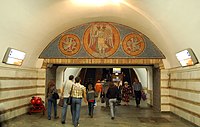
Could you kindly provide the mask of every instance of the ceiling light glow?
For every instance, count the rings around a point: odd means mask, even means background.
[[[71,0],[72,2],[73,3],[79,5],[81,5],[84,6],[82,5],[87,6],[102,6],[110,4],[121,4],[119,3],[123,0]]]

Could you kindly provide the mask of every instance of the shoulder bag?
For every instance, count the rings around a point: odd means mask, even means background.
[[[57,92],[54,92],[52,96],[54,99],[59,99],[59,96]]]
[[[73,104],[72,103],[72,96],[71,96],[73,88],[73,85],[72,85],[69,97],[66,103],[69,105]]]
[[[61,98],[59,101],[58,105],[61,107],[63,107],[64,103],[64,98]]]

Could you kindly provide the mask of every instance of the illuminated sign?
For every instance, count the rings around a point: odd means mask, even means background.
[[[20,66],[22,63],[25,57],[25,53],[21,51],[11,48],[8,48],[5,54],[4,58],[2,62],[8,64],[16,65]]]
[[[121,68],[113,68],[113,73],[121,73]]]
[[[176,52],[176,56],[181,65],[181,66],[185,66],[196,65],[194,64],[198,63],[198,61],[195,55],[192,50],[193,49],[187,48],[189,49],[186,49],[177,53]]]

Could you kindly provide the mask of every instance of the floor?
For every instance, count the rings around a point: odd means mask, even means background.
[[[81,110],[80,127],[195,127],[195,125],[193,125],[182,119],[170,113],[163,113],[157,112],[147,106],[145,102],[142,101],[141,107],[140,108],[136,108],[133,101],[131,101],[130,105],[126,106],[122,103],[122,105],[118,106],[116,106],[116,116],[114,120],[111,120],[109,110],[109,108],[105,108],[104,104],[98,103],[98,104],[95,108],[94,117],[92,118],[89,117],[87,111],[87,107],[84,103]],[[66,124],[61,124],[61,120],[60,118],[56,119],[48,120],[46,114],[42,116],[42,113],[35,113],[31,115],[26,114],[13,119],[7,122],[2,126],[5,127],[67,127],[73,127],[71,120],[71,115],[69,111],[67,113],[67,120]],[[61,110],[61,107],[58,107],[58,111],[60,114]]]

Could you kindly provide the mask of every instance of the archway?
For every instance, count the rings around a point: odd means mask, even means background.
[[[155,76],[152,83],[156,84],[157,93],[159,94],[160,86],[159,88],[160,80],[160,73],[159,69],[164,68],[162,60],[166,58],[162,53],[154,44],[149,38],[142,33],[134,29],[124,25],[111,22],[89,22],[91,23],[82,24],[65,31],[59,35],[44,49],[39,58],[43,58],[44,59],[42,68],[47,68],[47,76],[51,76],[56,74],[48,74],[48,72],[55,72],[55,70],[49,70],[53,65],[54,69],[59,66],[81,66],[82,69],[86,66],[125,66],[129,68],[131,66],[148,66],[152,67],[153,72]],[[154,106],[156,109],[160,110],[160,94],[157,98],[153,98],[158,100]],[[47,77],[47,83],[49,78]]]
[[[160,84],[160,68],[158,68],[155,66],[150,65],[146,66],[142,65],[138,66],[129,65],[129,66],[124,65],[120,65],[121,68],[128,68],[130,69],[137,68],[139,69],[144,68],[147,70],[147,74],[148,82],[149,83],[145,84],[145,90],[148,96],[148,104],[153,107],[156,111],[161,111],[161,105]],[[110,65],[105,65],[101,64],[97,65],[92,64],[90,65],[80,65],[75,64],[71,65],[61,64],[53,64],[52,66],[47,68],[47,78],[46,76],[47,82],[54,77],[51,76],[56,76],[53,78],[57,80],[58,88],[61,88],[61,84],[65,81],[64,80],[63,74],[65,70],[66,70],[68,74],[74,74],[75,76],[79,76],[80,73],[82,68],[97,68],[95,69],[102,68],[111,68],[118,67],[120,66],[116,64]],[[76,69],[76,72],[72,72],[68,70],[65,69],[67,68],[72,69],[72,68]],[[141,78],[142,74],[140,77],[137,73],[138,78]],[[57,71],[58,70],[60,71]]]

